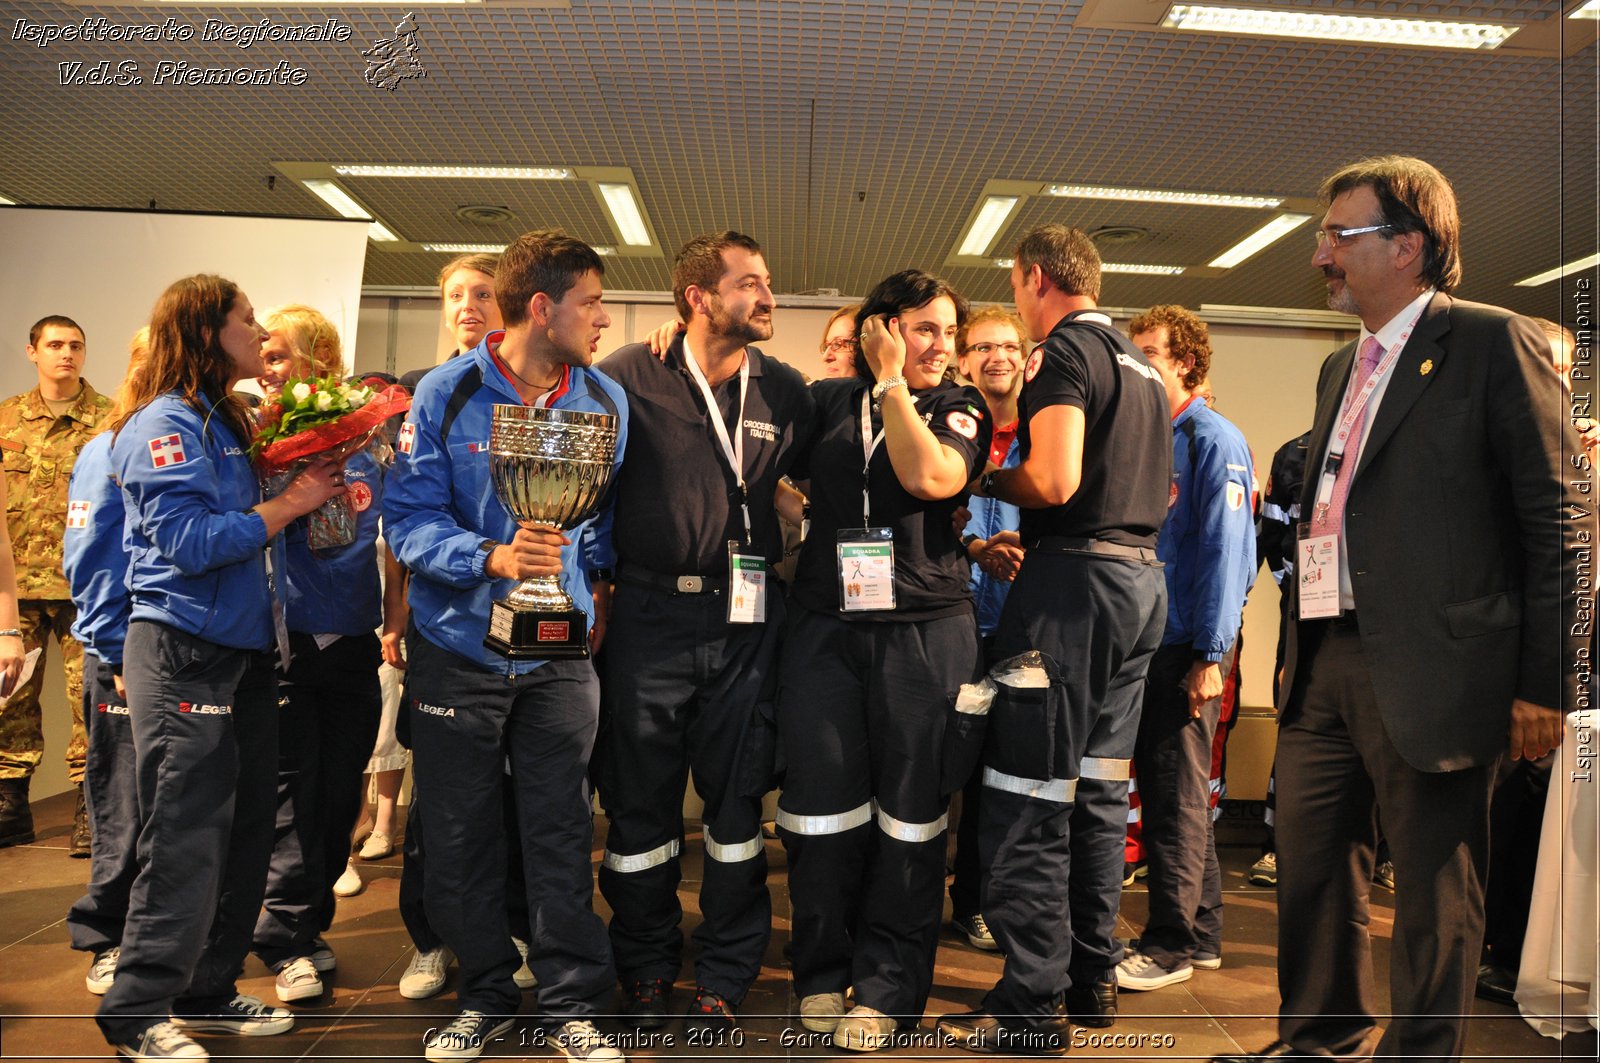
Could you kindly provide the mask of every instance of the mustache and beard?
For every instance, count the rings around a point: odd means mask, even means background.
[[[1337,280],[1341,282],[1337,288],[1330,286],[1328,291],[1327,302],[1331,310],[1359,316],[1360,309],[1354,296],[1349,289],[1345,272],[1331,265],[1321,267],[1326,280]]]
[[[721,298],[713,294],[709,302],[709,323],[712,334],[727,337],[743,343],[770,340],[774,333],[770,308],[748,307],[741,311],[731,310]]]

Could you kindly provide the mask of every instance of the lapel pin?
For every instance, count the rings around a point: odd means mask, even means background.
[[[1430,358],[1421,363],[1419,370],[1419,375],[1426,376],[1430,374],[1433,368],[1434,363]]]

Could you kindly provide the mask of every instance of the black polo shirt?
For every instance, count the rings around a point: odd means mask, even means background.
[[[736,479],[707,414],[703,393],[685,366],[682,333],[660,360],[642,343],[621,347],[597,367],[623,387],[629,398],[628,438],[623,463],[615,481],[614,543],[620,566],[635,565],[662,575],[727,576],[727,542],[746,538]],[[749,378],[743,425],[737,425],[740,382],[739,373],[711,388],[731,442],[742,430],[753,550],[772,563],[782,558],[782,537],[773,502],[776,484],[788,471],[812,424],[812,399],[803,379],[797,371],[749,346]]]
[[[1078,311],[1064,318],[1030,356],[1024,370],[1024,384],[1019,400],[1019,447],[1024,461],[1031,450],[1030,417],[1056,404],[1078,407],[1085,415],[1081,482],[1066,504],[1042,509],[1022,509],[1020,534],[1025,545],[1034,545],[1042,535],[1096,539],[1128,546],[1153,547],[1165,517],[1172,483],[1170,410],[1160,377],[1140,352],[1096,311]]]
[[[804,607],[852,621],[881,622],[932,619],[971,611],[970,566],[952,523],[952,514],[968,499],[965,489],[947,500],[921,501],[903,489],[894,471],[886,444],[878,445],[870,465],[870,525],[894,529],[896,610],[841,613],[836,548],[838,530],[863,527],[863,457],[861,403],[870,386],[858,377],[817,381],[811,389],[817,403],[814,443],[795,465],[795,479],[810,479],[811,527],[796,569],[794,596]],[[945,383],[913,394],[919,412],[940,443],[953,447],[966,461],[969,480],[985,466],[993,427],[985,404],[976,388]],[[872,435],[882,429],[881,410],[871,411]]]

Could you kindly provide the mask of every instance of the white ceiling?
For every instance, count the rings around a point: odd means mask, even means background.
[[[1510,282],[1596,250],[1596,51],[1593,26],[1560,18],[1579,1],[1474,3],[1288,0],[1277,6],[1391,16],[1498,19],[1550,36],[1558,19],[1568,57],[1429,50],[1090,27],[1082,2],[990,0],[571,0],[570,7],[138,3],[109,6],[0,0],[0,193],[23,203],[328,217],[333,211],[274,168],[279,163],[442,163],[630,168],[666,254],[697,233],[733,226],[760,238],[781,292],[834,288],[858,296],[885,274],[910,265],[941,272],[974,299],[1009,298],[1003,269],[945,266],[987,180],[1064,182],[1311,197],[1329,170],[1364,155],[1403,151],[1429,159],[1453,179],[1463,207],[1466,296],[1552,317],[1561,309],[1562,285],[1513,289]],[[344,185],[407,241],[506,241],[525,229],[558,224],[596,245],[618,242],[590,187],[578,182],[370,179],[344,179]],[[1103,251],[1113,261],[1201,265],[1272,216],[1269,211],[1027,198],[994,245],[999,255],[1033,222],[1144,226],[1149,238]],[[1123,307],[1165,302],[1321,307],[1308,226],[1219,278],[1107,276],[1103,302]],[[198,30],[188,42],[34,44],[17,38],[16,19],[62,26],[91,16],[140,26],[173,18]],[[389,91],[366,84],[362,54],[411,10],[425,74]],[[201,66],[304,67],[301,86],[155,86],[152,76],[162,59]],[[354,30],[349,42],[201,42],[205,20],[303,24],[336,17]],[[364,281],[377,286],[431,284],[445,254],[389,252],[370,244]],[[669,287],[669,257],[611,258],[607,287],[656,291]],[[137,62],[144,85],[61,85],[59,63]],[[516,220],[488,228],[457,220],[453,211],[466,204],[507,207]],[[1100,18],[1107,8],[1165,10],[1165,0],[1106,0],[1086,12]]]

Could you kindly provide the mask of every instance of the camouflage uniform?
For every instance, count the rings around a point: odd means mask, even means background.
[[[69,480],[79,450],[101,427],[111,401],[81,380],[82,394],[59,419],[50,412],[38,389],[0,402],[0,448],[7,485],[7,520],[15,558],[22,635],[26,651],[47,646],[52,638],[59,642],[74,723],[66,752],[69,780],[76,785],[83,781],[87,741],[82,716],[82,648],[68,631],[76,615],[61,565]],[[39,698],[48,652],[45,647],[33,676],[0,713],[0,779],[30,777],[42,759],[44,743]]]

